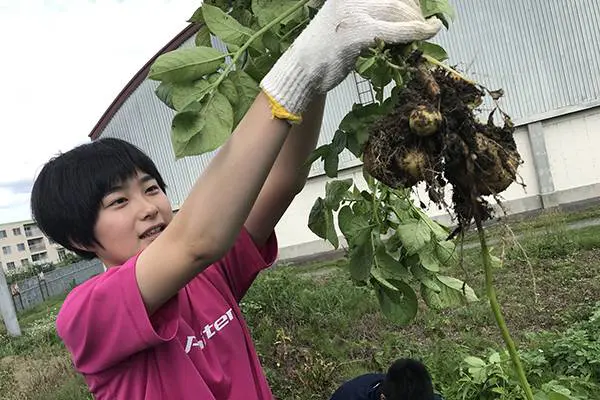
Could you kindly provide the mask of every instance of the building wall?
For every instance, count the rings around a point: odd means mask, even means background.
[[[16,271],[37,263],[57,262],[61,260],[61,254],[64,255],[65,250],[62,246],[50,241],[32,221],[20,221],[17,222],[0,225],[0,262],[2,267],[7,272]]]

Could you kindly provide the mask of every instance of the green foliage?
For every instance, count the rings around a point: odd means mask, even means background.
[[[201,154],[214,150],[223,144],[244,116],[259,92],[258,83],[309,21],[310,9],[307,5],[308,0],[255,0],[251,1],[235,1],[230,11],[227,4],[217,1],[206,1],[188,20],[203,24],[195,38],[196,47],[179,49],[160,55],[151,67],[148,78],[160,82],[155,94],[163,103],[177,112],[172,121],[171,137],[175,158],[180,158]],[[229,53],[224,53],[211,46],[211,35],[226,43]]]
[[[576,400],[593,399],[600,391],[600,342],[598,336],[600,325],[600,303],[589,320],[580,322],[563,332],[556,333],[546,332],[530,335],[530,342],[537,344],[538,348],[521,352],[520,356],[523,360],[528,377],[532,383],[536,400]],[[500,400],[522,398],[523,394],[517,385],[518,381],[511,368],[511,361],[507,352],[492,351],[486,359],[472,356],[466,357],[459,369],[461,377],[449,396],[458,399],[470,399],[477,397],[481,399],[496,399]]]
[[[402,324],[409,324],[417,313],[417,295],[413,287],[418,287],[426,304],[437,309],[451,307],[478,300],[473,290],[461,280],[445,275],[444,271],[457,262],[455,243],[445,240],[449,232],[413,205],[406,191],[391,189],[367,177],[370,191],[358,189],[351,179],[330,181],[326,184],[325,197],[317,198],[310,213],[308,226],[316,235],[328,241],[337,249],[339,242],[334,215],[337,211],[337,226],[348,244],[349,269],[352,279],[358,283],[372,285],[384,315]]]

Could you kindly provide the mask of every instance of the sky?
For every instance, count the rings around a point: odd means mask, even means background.
[[[89,142],[88,134],[120,91],[143,65],[187,25],[186,21],[201,4],[200,0],[0,0],[0,88],[0,223],[30,219],[29,199],[32,183],[41,168],[50,158],[79,144]]]

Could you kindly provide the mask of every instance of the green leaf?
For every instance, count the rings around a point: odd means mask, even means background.
[[[365,215],[353,213],[350,206],[346,205],[340,209],[338,216],[338,224],[340,229],[349,242],[351,242],[353,238],[359,236],[362,232],[367,231],[371,232],[372,226],[370,226],[368,218]]]
[[[368,139],[370,127],[382,116],[383,108],[378,104],[373,103],[366,105],[358,104],[354,104],[351,111],[346,114],[339,125],[339,129],[345,133],[346,133],[346,146],[356,157],[360,157],[363,145]]]
[[[308,227],[315,234],[323,239],[331,241],[330,242],[336,249],[339,245],[339,240],[334,225],[333,214],[332,210],[325,205],[324,199],[319,197],[314,203],[309,215]]]
[[[352,277],[359,281],[366,281],[369,277],[373,259],[372,227],[369,225],[369,221],[365,215],[353,213],[351,207],[347,205],[340,209],[338,216],[338,225],[347,240],[349,248],[349,259],[350,257],[349,267]]]
[[[340,203],[344,198],[347,192],[352,185],[353,181],[350,177],[350,179],[341,180],[337,180],[331,181],[326,183],[326,187],[325,192],[326,192],[325,203],[327,207],[333,210],[337,211],[340,205]]]
[[[485,361],[480,358],[472,356],[467,356],[464,360],[464,361],[468,366],[473,367],[483,368],[486,364]]]
[[[437,258],[442,266],[446,267],[455,266],[458,262],[458,252],[455,243],[451,241],[443,241],[435,243],[435,253]]]
[[[204,21],[202,13],[202,7],[198,7],[193,14],[186,22],[193,23],[200,23],[204,22]]]
[[[263,27],[282,14],[287,11],[298,2],[295,0],[252,0],[252,6],[251,4],[252,11],[257,17],[259,25]],[[303,17],[303,12],[301,8],[299,10],[283,20],[280,24],[285,25],[293,21],[300,21]]]
[[[385,61],[386,60],[378,59],[375,64],[375,65],[371,67],[369,77],[370,81],[374,88],[378,89],[382,89],[390,83],[392,79],[390,68]],[[383,101],[380,98],[379,101]]]
[[[379,246],[376,251],[375,256],[375,263],[383,275],[388,278],[405,281],[410,279],[410,274],[405,266],[401,262],[397,260],[389,254],[387,252],[385,246]]]
[[[444,285],[457,291],[464,295],[466,300],[471,302],[479,300],[477,296],[471,287],[460,280],[456,278],[448,276],[438,275],[437,277],[439,281],[443,283]]]
[[[423,267],[428,270],[432,272],[440,272],[440,264],[436,254],[434,250],[434,244],[427,244],[418,252],[420,262]]]
[[[233,107],[237,106],[238,96],[236,86],[229,77],[221,82],[218,88],[219,92],[225,96]]]
[[[331,150],[330,151],[331,147],[328,143],[324,145],[320,146],[311,152],[306,162],[306,166],[309,166],[319,159],[325,159]]]
[[[369,278],[373,260],[373,250],[371,230],[369,229],[360,232],[357,236],[353,238],[348,255],[350,260],[349,263],[349,269],[352,278],[358,281],[366,282]]]
[[[420,43],[419,48],[423,53],[423,54],[428,55],[440,61],[444,61],[448,59],[448,55],[444,48],[434,43],[424,41]]]
[[[202,25],[196,34],[195,39],[195,45],[201,47],[212,47],[212,45],[210,33],[209,29],[206,25]]]
[[[226,55],[214,48],[201,46],[192,48],[180,48],[161,55],[155,61],[150,68],[148,78],[154,80],[166,82],[177,82],[194,81],[216,71],[225,59]]]
[[[426,222],[422,220],[417,220],[413,219],[406,223],[399,225],[397,229],[397,233],[402,241],[404,247],[407,251],[408,255],[416,254],[423,248],[430,239],[430,229]]]
[[[423,298],[428,306],[435,309],[441,309],[463,305],[469,302],[477,301],[478,299],[472,288],[465,284],[465,290],[463,295],[463,282],[455,278],[446,276],[438,275],[437,278],[437,282],[440,287],[441,291],[437,292],[424,285],[421,286],[421,290]]]
[[[194,103],[191,108],[179,113],[174,117],[172,125],[172,141],[175,152],[177,158],[194,155],[197,155],[214,150],[225,142],[231,133],[233,124],[233,111],[231,106],[226,97],[218,92],[214,92],[209,98],[200,103]]]
[[[241,70],[237,70],[230,73],[229,77],[234,84],[235,85],[238,97],[234,113],[234,126],[237,126],[254,102],[259,93],[259,85],[245,72]]]
[[[327,154],[327,155],[324,161],[324,168],[325,172],[328,177],[333,178],[337,177],[338,173],[339,158],[338,154],[332,151]]]
[[[176,151],[176,155],[178,158],[184,156],[184,154],[180,154],[177,150],[177,144],[187,144],[192,138],[200,133],[206,124],[206,119],[202,118],[200,114],[201,105],[196,102],[192,108],[178,113],[174,116],[172,123],[172,140]]]
[[[251,78],[258,82],[260,82],[273,66],[277,60],[269,54],[265,54],[257,57],[251,57],[248,62],[248,64],[245,69],[246,73],[251,76]]]
[[[429,289],[433,290],[435,293],[439,293],[441,290],[441,286],[436,283],[435,278],[431,277],[429,272],[419,265],[415,265],[410,268],[415,278],[420,281],[420,283]]]
[[[376,60],[376,58],[372,56],[373,57],[358,57],[355,69],[358,74],[362,76],[375,64]]]
[[[340,153],[345,149],[346,145],[346,138],[347,138],[346,134],[342,131],[338,129],[335,133],[331,143],[332,149],[336,154]]]
[[[269,31],[265,32],[262,37],[262,41],[266,48],[267,49],[272,53],[279,55],[281,52],[281,44],[278,38],[273,32],[269,30]]]
[[[254,29],[256,30],[260,27],[255,23],[255,18],[251,11],[247,9],[243,8],[238,10],[238,12],[233,11],[231,15],[243,25]]]
[[[240,46],[244,45],[253,35],[255,32],[251,29],[244,26],[231,16],[227,14],[217,7],[205,4],[202,6],[205,22],[211,32],[218,37],[225,43]],[[264,46],[260,40],[254,40],[250,46],[261,52],[265,50]]]
[[[384,276],[379,268],[375,267],[376,268],[371,268],[370,273],[373,278],[377,280],[380,284],[393,291],[399,290],[395,288]]]
[[[173,84],[172,95],[172,100],[174,107],[178,111],[184,111],[187,106],[194,102],[199,101],[215,87],[205,80],[199,80],[195,82],[188,82]]]
[[[389,319],[401,325],[406,325],[412,321],[416,315],[418,306],[416,294],[412,288],[404,282],[396,280],[389,280],[389,283],[397,289],[396,291],[392,290],[376,281],[374,283],[376,295],[381,309],[384,315]]]
[[[173,103],[172,97],[173,89],[173,84],[164,82],[161,82],[155,90],[155,93],[160,100],[171,109],[175,110]]]
[[[421,9],[423,14],[426,18],[433,16],[436,16],[441,19],[447,29],[449,25],[448,17],[450,20],[454,20],[456,16],[455,12],[453,8],[450,4],[448,0],[420,0]]]

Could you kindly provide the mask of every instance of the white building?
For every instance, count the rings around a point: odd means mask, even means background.
[[[519,172],[527,186],[526,190],[515,184],[503,194],[510,212],[516,213],[600,197],[600,119],[600,56],[597,51],[600,35],[600,3],[595,0],[565,1],[561,0],[509,2],[497,0],[481,2],[454,0],[453,4],[459,16],[447,32],[440,33],[435,41],[443,45],[450,55],[450,63],[455,64],[469,76],[493,89],[503,88],[506,94],[502,101],[503,107],[513,118],[518,127],[516,139],[519,150],[525,161]],[[211,158],[211,154],[174,161],[170,139],[170,125],[174,112],[162,104],[154,93],[157,83],[145,79],[154,57],[136,74],[110,106],[90,134],[92,140],[101,137],[119,137],[138,145],[154,159],[171,189],[169,195],[175,208],[182,203],[196,178]],[[316,198],[323,195],[327,179],[320,164],[315,163],[305,190],[299,195],[278,226],[282,258],[310,255],[331,248],[307,228],[308,214]],[[364,102],[369,96],[369,86],[352,74],[328,96],[320,144],[329,143],[339,123],[355,102]],[[162,49],[157,55],[184,46],[192,46],[198,26],[190,25]],[[360,163],[345,151],[340,160],[341,178],[352,176],[357,183],[362,181]],[[431,209],[431,216],[442,216],[436,209]]]
[[[32,265],[40,263],[55,263],[63,260],[67,251],[61,246],[44,235],[43,233],[33,221],[28,220],[26,221],[19,221],[10,223],[0,224],[0,266],[8,273],[15,272],[28,268]]]

